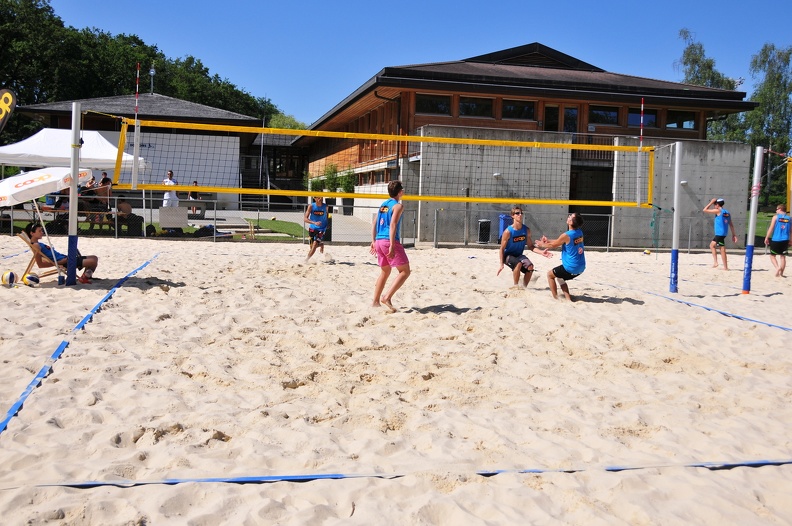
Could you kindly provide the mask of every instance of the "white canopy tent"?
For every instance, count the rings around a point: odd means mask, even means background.
[[[16,143],[0,147],[0,165],[27,167],[44,167],[69,166],[72,152],[71,141],[72,130],[47,128],[26,139]],[[114,170],[118,151],[117,146],[105,138],[101,132],[84,130],[80,133],[83,143],[79,151],[79,166],[99,170]],[[132,170],[134,157],[130,154],[122,153],[122,170]],[[139,170],[145,169],[144,159],[139,158]]]

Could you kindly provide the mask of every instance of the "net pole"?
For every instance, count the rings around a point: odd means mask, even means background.
[[[750,294],[751,278],[757,215],[759,202],[759,196],[761,188],[761,173],[763,166],[764,148],[758,145],[755,152],[754,171],[751,192],[751,202],[748,229],[747,234],[742,294]]]
[[[135,105],[135,125],[133,135],[134,144],[133,149],[132,188],[133,190],[137,188],[138,179],[139,161],[140,133],[140,125],[138,113],[139,107],[139,90],[140,62],[137,63],[136,80]],[[146,193],[145,188],[142,191],[142,205],[144,222],[145,222],[146,212]],[[143,237],[147,237],[144,227]]]
[[[638,149],[636,187],[636,206],[640,206],[641,202],[641,189],[642,155],[643,128],[644,120],[644,97],[641,98],[640,121],[639,144]]]
[[[681,183],[681,176],[682,166],[681,162],[682,154],[682,142],[679,141],[675,143],[674,155],[675,153],[674,177],[673,210],[672,243],[671,260],[670,283],[669,291],[672,293],[678,293],[678,267],[679,245],[680,213],[679,198]]]
[[[139,137],[140,129],[138,115],[139,88],[140,66],[140,62],[137,63],[136,80],[135,105],[135,118],[134,141],[132,176],[131,188],[136,191],[138,182],[138,173],[139,165],[138,167],[139,151]]]
[[[81,102],[72,102],[72,133],[71,156],[71,175],[68,226],[68,248],[66,285],[76,285],[76,273],[78,242],[77,232],[79,163],[79,157],[81,145],[80,140],[80,122]]]

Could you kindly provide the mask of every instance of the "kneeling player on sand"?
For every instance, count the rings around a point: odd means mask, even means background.
[[[531,238],[530,228],[523,224],[523,212],[520,206],[514,205],[511,210],[513,223],[503,231],[499,252],[500,256],[500,264],[497,276],[507,264],[513,271],[514,286],[518,286],[520,273],[523,273],[523,286],[527,288],[534,271],[534,266],[528,257],[523,254],[526,246],[530,247],[531,251],[549,258],[553,255],[547,250],[541,250],[537,248]]]
[[[556,240],[550,241],[544,236],[535,244],[539,247],[548,249],[561,247],[562,264],[548,272],[547,277],[551,293],[555,300],[557,296],[557,281],[560,286],[566,299],[572,301],[566,281],[572,280],[584,272],[585,268],[584,239],[582,230],[583,218],[578,212],[568,214],[567,224],[570,229],[560,235]]]

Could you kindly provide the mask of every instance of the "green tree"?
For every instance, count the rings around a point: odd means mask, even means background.
[[[690,30],[684,28],[679,31],[679,35],[686,45],[681,58],[676,65],[682,67],[684,74],[683,83],[720,89],[733,90],[737,89],[737,81],[724,75],[715,68],[715,60],[706,56],[704,46],[695,40]],[[707,121],[707,138],[711,140],[745,141],[745,128],[742,118],[739,114],[730,114],[722,119]]]
[[[338,169],[335,164],[329,164],[324,167],[323,174],[324,177],[323,182],[323,189],[329,190],[331,192],[336,192],[339,186],[339,182]]]
[[[48,0],[1,0],[0,5],[0,87],[10,89],[16,93],[18,106],[46,102],[54,100],[58,85],[58,68],[62,65],[61,46],[67,32],[61,20],[54,14]],[[0,144],[7,144],[28,136],[39,129],[41,125],[25,120],[20,120],[15,114],[9,121],[0,139]]]
[[[295,117],[281,113],[276,113],[267,123],[269,127],[281,129],[298,129],[302,130],[307,129],[307,125],[305,123],[298,121]]]
[[[0,87],[12,89],[17,95],[19,106],[59,101],[134,94],[137,64],[141,66],[141,92],[148,91],[148,71],[153,63],[156,69],[155,92],[161,94],[269,121],[280,111],[268,98],[254,96],[210,71],[200,60],[192,56],[176,59],[167,58],[156,46],[148,46],[136,35],[113,35],[96,28],[78,30],[72,27],[67,28],[53,10],[49,0],[0,0]],[[0,137],[0,144],[15,142],[31,135],[40,129],[41,124],[14,115]]]
[[[792,47],[777,48],[772,44],[765,44],[758,54],[752,57],[750,71],[753,76],[761,79],[757,84],[751,100],[760,104],[758,108],[746,116],[746,121],[750,142],[754,147],[761,146],[772,151],[789,155],[792,133]],[[770,180],[763,181],[765,205],[771,201],[782,202],[786,191],[786,182],[783,170],[779,168],[784,161],[782,155],[769,154],[765,158],[765,166],[763,171]]]

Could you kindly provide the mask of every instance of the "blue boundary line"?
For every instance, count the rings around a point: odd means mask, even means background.
[[[655,296],[679,303],[694,307],[702,308],[709,311],[718,313],[724,316],[759,324],[774,328],[780,329],[788,332],[792,332],[792,328],[787,327],[767,322],[746,317],[718,309],[678,299],[661,294],[648,291],[642,291],[638,289],[629,289],[608,283],[595,283],[596,284],[603,285],[622,290],[635,290],[642,293]]]
[[[28,249],[24,251],[23,252],[14,254],[6,255],[2,256],[0,259],[4,259],[2,260],[13,258],[24,254],[30,251]]]
[[[69,341],[63,340],[47,361],[47,363],[42,367],[17,400],[10,408],[7,413],[5,418],[0,422],[0,434],[6,430],[11,419],[18,414],[27,399],[36,387],[40,385],[43,380],[50,372],[55,361],[57,361],[69,345]],[[159,252],[150,259],[118,281],[110,290],[69,333],[72,334],[85,326],[101,308],[104,303],[111,298],[116,291],[132,276],[147,266],[155,259],[159,256]]]
[[[35,485],[38,487],[69,487],[79,489],[87,489],[112,486],[122,488],[130,488],[149,485],[175,485],[189,483],[264,484],[279,482],[308,482],[318,480],[333,480],[363,478],[396,479],[407,475],[403,473],[383,474],[334,474],[283,475],[195,478],[181,478],[143,481],[122,480],[112,481],[78,481]],[[511,470],[485,470],[474,472],[478,476],[489,477],[501,474],[534,474],[575,473],[600,470],[613,473],[626,471],[678,467],[691,468],[703,468],[711,471],[726,470],[742,467],[756,468],[770,466],[792,465],[792,459],[780,459],[778,460],[751,460],[731,462],[697,462],[682,464],[645,465],[631,466],[606,466],[602,468],[543,468]]]
[[[782,326],[771,323],[742,316],[717,309],[694,303],[669,297],[664,295],[651,292],[645,292],[645,293],[663,298],[672,301],[690,306],[702,308],[706,310],[718,313],[725,316],[741,320],[764,325],[769,327],[776,328],[789,332],[792,332],[792,328]]]

